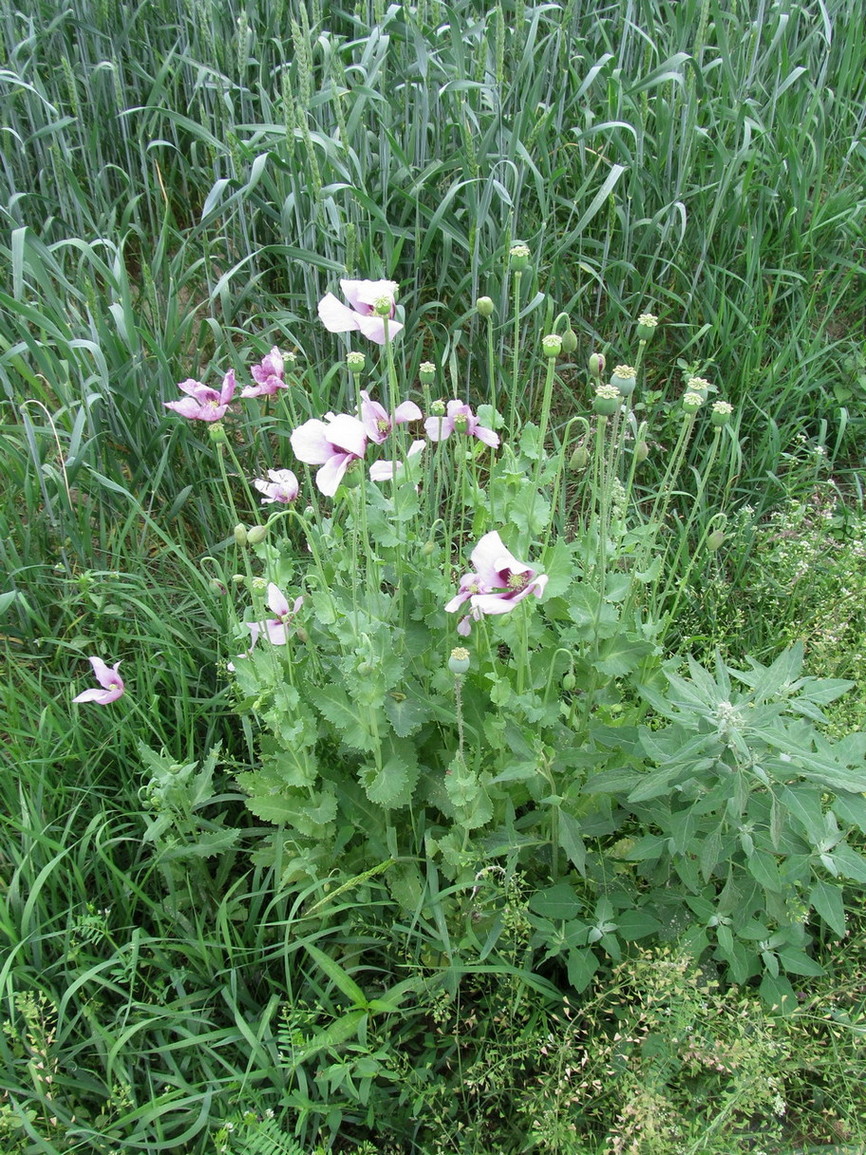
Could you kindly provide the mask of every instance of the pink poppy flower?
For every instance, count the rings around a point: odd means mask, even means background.
[[[292,432],[290,439],[293,450],[300,462],[321,465],[316,475],[316,485],[325,496],[334,496],[351,462],[362,458],[366,449],[367,439],[365,427],[358,418],[345,414],[327,415],[326,420],[310,419]]]
[[[371,481],[380,481],[391,480],[404,469],[406,463],[399,461],[380,460],[370,466],[369,474]],[[407,460],[421,453],[426,445],[426,441],[420,439],[412,442],[407,454]]]
[[[95,677],[102,689],[91,688],[80,693],[71,700],[75,703],[92,702],[103,705],[113,702],[122,696],[125,691],[124,683],[118,672],[119,661],[111,668],[100,657],[93,657],[89,658]]]
[[[269,583],[267,590],[268,595],[267,602],[268,607],[275,616],[260,622],[249,622],[245,624],[251,635],[250,649],[237,656],[236,660],[250,657],[259,637],[264,633],[273,645],[280,646],[287,644],[289,628],[303,603],[303,596],[297,597],[291,608],[285,596],[274,583]],[[236,667],[233,662],[229,662],[226,668],[233,673]]]
[[[339,281],[342,291],[349,305],[342,303],[330,292],[318,304],[318,315],[325,327],[331,332],[359,331],[369,339],[379,344],[385,344],[385,329],[383,317],[376,315],[375,307],[383,298],[390,301],[389,319],[395,316],[395,296],[398,287],[395,282],[386,280],[371,281],[365,280],[344,280]],[[388,319],[388,334],[390,339],[404,327],[401,323]]]
[[[296,476],[293,471],[286,469],[277,470],[269,469],[267,475],[270,480],[254,479],[253,484],[256,489],[265,495],[262,499],[262,504],[275,502],[283,504],[289,504],[297,498],[299,490],[299,484]]]
[[[285,596],[274,583],[269,583],[267,590],[268,594],[267,605],[275,616],[262,622],[249,622],[247,626],[251,634],[251,650],[261,633],[265,633],[272,644],[280,646],[287,643],[287,630],[303,603],[303,596],[297,597],[291,608]]]
[[[188,396],[177,401],[167,402],[163,405],[186,418],[214,422],[221,420],[226,412],[235,392],[236,384],[233,371],[229,370],[224,378],[219,392],[193,379],[187,379],[177,387]]]
[[[241,392],[241,398],[252,398],[265,395],[274,395],[278,390],[288,387],[284,377],[284,357],[275,345],[262,360],[260,364],[251,368],[251,372],[255,385],[245,387]]]
[[[498,447],[501,439],[493,430],[483,427],[468,405],[456,400],[450,400],[447,405],[445,415],[428,417],[424,424],[426,435],[432,441],[446,440],[455,431],[477,438],[492,448]]]
[[[395,425],[421,420],[423,415],[419,407],[413,402],[408,400],[398,405],[391,417],[379,402],[370,399],[369,393],[361,390],[360,418],[370,440],[380,443],[384,442]]]
[[[518,561],[504,545],[498,532],[492,531],[481,538],[470,557],[476,571],[464,575],[461,579],[457,595],[444,607],[447,613],[455,612],[469,602],[470,612],[458,625],[458,632],[465,636],[469,632],[471,620],[477,620],[483,615],[503,614],[511,611],[515,605],[531,594],[540,598],[549,579],[526,563]]]

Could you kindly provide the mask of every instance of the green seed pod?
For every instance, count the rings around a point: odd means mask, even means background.
[[[562,338],[557,334],[547,334],[542,339],[542,348],[545,356],[549,358],[554,358],[558,356],[562,348]]]
[[[606,417],[614,415],[619,409],[622,399],[618,389],[612,385],[600,385],[596,390],[593,402],[593,410],[597,415]]]
[[[419,378],[422,384],[432,384],[435,379],[436,371],[436,366],[434,362],[424,361],[419,366]]]
[[[476,309],[481,316],[488,318],[492,316],[495,309],[494,301],[489,296],[482,296],[477,299],[475,305]]]
[[[511,247],[509,254],[509,260],[511,271],[520,272],[525,270],[528,266],[531,253],[529,247],[521,243]]]
[[[463,647],[456,647],[451,652],[448,662],[449,670],[457,676],[461,676],[467,672],[470,666],[470,655],[468,650]]]

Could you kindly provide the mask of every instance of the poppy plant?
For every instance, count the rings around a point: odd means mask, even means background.
[[[262,360],[260,364],[252,367],[251,372],[255,385],[247,386],[241,391],[241,397],[245,399],[273,395],[280,389],[284,389],[288,387],[284,377],[284,358],[278,347],[274,346]]]
[[[325,496],[334,496],[350,464],[362,458],[366,449],[367,437],[365,427],[358,418],[347,414],[327,415],[326,420],[310,419],[292,432],[290,439],[293,450],[298,459],[307,464],[317,464],[321,466],[316,475],[316,485]]]
[[[518,603],[531,594],[540,598],[549,579],[526,563],[518,561],[505,546],[498,532],[492,531],[481,538],[469,558],[476,569],[461,578],[458,592],[444,608],[447,613],[455,612],[468,603],[470,612],[459,623],[458,632],[465,636],[469,631],[472,620],[477,620],[484,615],[496,615],[510,612]]]
[[[385,343],[385,317],[389,317],[387,331],[390,339],[404,327],[401,323],[393,320],[395,313],[395,297],[398,286],[394,281],[340,280],[341,289],[348,305],[341,302],[330,292],[318,303],[318,315],[325,327],[332,333],[359,331],[369,339],[381,345]]]
[[[230,370],[224,377],[220,391],[211,388],[193,379],[188,379],[179,384],[178,388],[187,395],[177,401],[165,402],[164,406],[176,412],[185,418],[213,422],[221,420],[234,396],[236,385],[234,372]]]
[[[93,688],[83,691],[73,698],[74,703],[94,702],[103,705],[111,703],[121,697],[125,691],[124,683],[118,672],[119,661],[111,668],[100,658],[95,656],[89,658],[96,679],[102,689]]]
[[[286,469],[268,469],[267,474],[269,480],[259,479],[254,479],[253,484],[257,490],[265,495],[262,499],[262,504],[273,503],[289,504],[297,498],[299,490],[299,484],[296,476],[293,471]]]
[[[498,448],[501,439],[494,431],[481,425],[477,416],[474,415],[469,405],[456,400],[450,400],[447,405],[445,414],[441,416],[431,416],[426,419],[424,424],[427,437],[432,441],[436,442],[447,439],[454,431],[475,437],[492,448]]]
[[[360,418],[370,440],[379,443],[384,442],[395,425],[421,420],[422,412],[414,402],[408,400],[398,405],[393,414],[389,415],[385,409],[379,402],[371,400],[368,392],[361,390]]]

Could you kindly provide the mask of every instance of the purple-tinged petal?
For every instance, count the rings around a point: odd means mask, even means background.
[[[465,615],[457,624],[456,631],[459,635],[465,637],[470,635],[471,629],[472,619],[470,615]]]
[[[336,333],[358,330],[358,320],[359,314],[339,301],[333,294],[329,293],[318,303],[318,317],[328,331]]]
[[[346,414],[336,414],[326,427],[326,436],[331,445],[356,457],[363,457],[366,449],[367,437],[367,432],[362,422],[356,417]]]
[[[301,461],[308,464],[323,464],[333,453],[333,447],[328,436],[328,429],[325,423],[318,419],[310,419],[293,431],[290,437],[292,448],[297,458]]]
[[[284,594],[278,588],[275,583],[271,582],[267,588],[267,604],[277,619],[281,620],[290,613],[290,608],[287,600]]]
[[[435,442],[446,440],[454,431],[454,425],[452,420],[445,416],[431,416],[424,420],[424,426],[426,435],[429,440]]]
[[[389,280],[352,280],[342,279],[340,283],[341,290],[354,309],[361,314],[368,315],[372,313],[377,302],[383,298],[389,298],[391,302],[391,313],[393,317],[394,302],[398,287],[397,283]]]
[[[394,412],[393,419],[395,424],[402,424],[411,422],[421,420],[423,415],[421,409],[413,402],[408,400],[398,405]]]
[[[515,573],[532,572],[531,567],[517,560],[504,545],[498,531],[490,531],[481,538],[470,555],[470,559],[481,576],[484,585],[495,587],[502,584],[503,574],[508,572]]]
[[[236,387],[235,375],[233,370],[229,370],[224,377],[219,395],[219,400],[222,405],[226,406],[232,401]]]
[[[330,497],[334,496],[342,480],[351,461],[359,459],[356,455],[335,453],[319,470],[316,475],[316,484],[322,494]]]
[[[279,620],[268,619],[264,624],[269,639],[273,645],[281,646],[287,644],[287,627],[285,623]]]
[[[374,315],[366,316],[360,313],[356,313],[356,327],[362,334],[375,343],[382,345],[385,343],[385,328],[384,319]],[[396,322],[389,322],[389,337],[392,337],[397,330],[402,327]]]
[[[361,420],[367,435],[370,439],[381,444],[387,437],[392,427],[392,422],[383,406],[377,401],[371,400],[367,391],[361,391],[361,401],[360,410]]]
[[[116,700],[122,696],[125,691],[124,683],[118,672],[119,662],[113,667],[109,667],[100,657],[90,657],[90,661],[94,674],[102,689],[91,689],[83,691],[72,700],[76,703],[89,702],[95,702],[99,704],[107,704]]]
[[[497,448],[500,443],[499,435],[494,431],[482,426],[479,424],[471,431],[474,436],[485,444],[492,448]]]

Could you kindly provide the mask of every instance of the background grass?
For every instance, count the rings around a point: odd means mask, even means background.
[[[343,1123],[364,1129],[360,1105],[350,1119],[323,1109],[338,1076],[317,1089],[279,1051],[294,1030],[324,1030],[345,1011],[343,994],[291,942],[320,934],[279,904],[265,870],[228,851],[212,878],[190,848],[209,821],[249,826],[228,774],[249,755],[219,674],[229,612],[210,580],[231,574],[231,535],[212,447],[162,409],[181,379],[241,370],[275,344],[298,351],[311,408],[341,403],[324,385],[335,345],[315,319],[315,302],[345,274],[396,279],[406,313],[405,346],[443,365],[455,392],[471,394],[486,372],[485,333],[471,305],[484,292],[506,317],[513,285],[503,270],[509,244],[525,239],[534,254],[520,298],[536,334],[563,308],[581,338],[573,362],[562,365],[557,410],[562,420],[589,406],[583,362],[593,348],[621,360],[637,313],[656,311],[664,324],[647,354],[648,405],[661,418],[691,370],[710,377],[735,405],[736,466],[705,499],[707,515],[749,502],[755,521],[813,485],[799,455],[799,435],[826,448],[824,466],[856,515],[866,418],[866,187],[866,29],[859,0],[792,3],[638,0],[598,3],[300,4],[290,0],[166,0],[130,7],[99,0],[27,1],[0,12],[0,222],[0,603],[3,653],[3,952],[2,1121],[8,1151],[214,1150],[216,1127],[231,1116],[247,1136],[243,1150],[293,1150],[287,1131],[263,1113],[290,1100],[305,1145],[330,1142]],[[222,743],[224,762],[194,821],[173,827],[174,861],[152,842],[140,740],[182,764]],[[121,728],[93,710],[72,716],[70,679],[79,689],[91,652],[122,660],[144,650],[130,685],[139,708]],[[731,580],[742,592],[762,555],[773,571],[773,537],[744,527],[715,597],[692,614],[684,633],[715,644]],[[842,1025],[800,1080],[804,1116],[823,1117],[832,1070],[847,1088],[857,1086],[857,1035]],[[481,1117],[492,1120],[548,1024],[540,1011],[507,1057]],[[445,1081],[417,1093],[446,1150],[481,1150],[460,1140]],[[422,969],[444,931],[416,926],[381,955],[380,986],[401,949]],[[383,940],[368,886],[368,926],[336,934],[336,953],[354,974],[360,942]],[[843,976],[838,1010],[855,1023],[864,1003]],[[743,613],[738,650],[773,644]],[[498,978],[477,978],[468,1010],[487,1007]],[[510,365],[510,328],[496,323],[495,354]],[[433,1031],[441,993],[430,991],[421,1018]],[[300,1026],[279,1019],[289,1005],[309,1012]],[[451,1058],[471,1064],[456,1025]],[[848,973],[863,967],[854,942]],[[467,1113],[479,1101],[461,1084]]]

